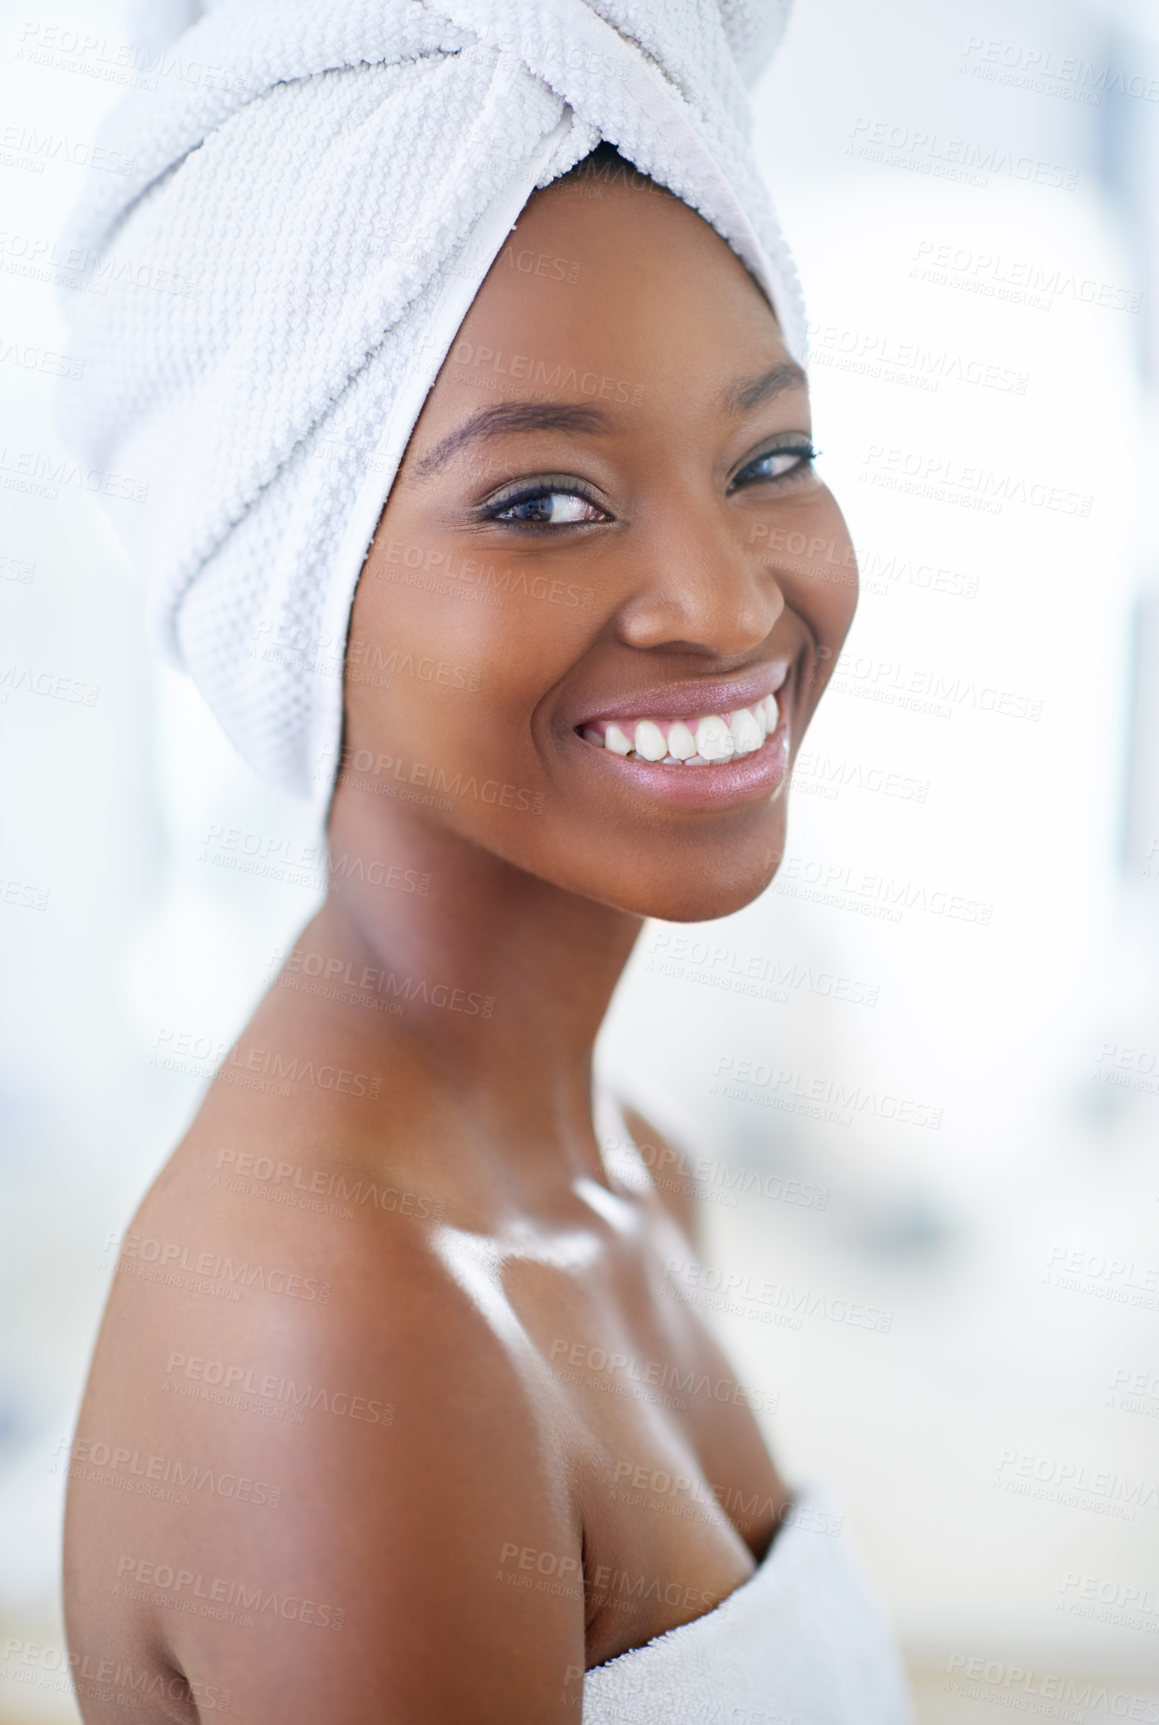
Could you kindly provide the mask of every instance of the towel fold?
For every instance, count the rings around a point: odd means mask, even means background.
[[[811,1480],[795,1493],[792,1507],[755,1574],[715,1609],[586,1672],[583,1682],[581,1725],[670,1725],[715,1720],[747,1725],[913,1725],[912,1700],[898,1645],[880,1600],[844,1527],[844,1515],[825,1485]]]
[[[787,0],[273,0],[184,0],[154,17],[158,87],[129,94],[101,135],[125,172],[94,174],[73,220],[69,242],[103,264],[107,293],[74,295],[69,346],[86,364],[62,400],[62,431],[103,482],[106,506],[129,555],[149,579],[151,628],[168,658],[191,673],[229,738],[259,774],[327,809],[338,761],[342,711],[342,658],[355,584],[410,432],[475,293],[532,191],[568,171],[603,139],[703,215],[739,255],[770,297],[790,351],[803,358],[804,317],[794,271],[748,145],[747,89],[784,31]]]

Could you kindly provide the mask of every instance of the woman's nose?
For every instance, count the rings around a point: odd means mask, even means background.
[[[711,507],[695,520],[683,511],[678,524],[660,533],[650,532],[630,551],[634,590],[619,612],[619,633],[624,643],[636,648],[684,647],[726,656],[747,653],[766,639],[784,610],[786,601],[775,572],[754,555],[737,523],[714,520]]]

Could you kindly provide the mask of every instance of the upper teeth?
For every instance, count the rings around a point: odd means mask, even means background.
[[[725,715],[709,714],[694,720],[669,720],[646,718],[623,723],[599,722],[583,727],[584,739],[623,757],[634,754],[645,761],[694,764],[719,763],[757,751],[778,725],[779,711],[776,696],[771,694],[750,708],[740,708]]]

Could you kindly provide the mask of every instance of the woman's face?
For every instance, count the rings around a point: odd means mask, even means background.
[[[784,847],[788,770],[854,613],[855,581],[849,536],[835,501],[812,471],[806,381],[787,353],[768,305],[726,243],[686,205],[646,184],[605,186],[578,177],[535,194],[481,287],[423,409],[378,528],[355,598],[346,668],[346,737],[338,797],[367,799],[359,817],[459,838],[567,890],[643,916],[695,921],[726,914],[749,902],[772,878]]]

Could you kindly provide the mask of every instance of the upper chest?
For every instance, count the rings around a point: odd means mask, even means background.
[[[672,1251],[687,1253],[687,1241],[656,1205],[627,1198],[621,1211],[600,1198],[606,1227],[593,1227],[586,1257],[576,1248],[575,1261],[515,1253],[504,1262],[503,1293],[535,1353],[540,1413],[566,1461],[568,1480],[583,1530],[586,1650],[588,1668],[710,1611],[751,1576],[771,1540],[790,1497],[765,1444],[753,1410],[767,1390],[741,1381],[715,1339],[664,1268]]]

